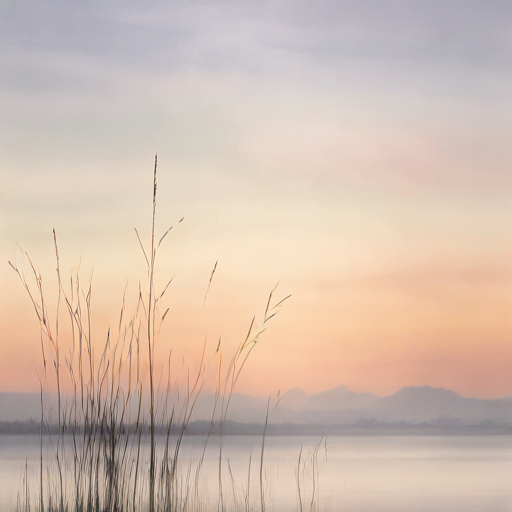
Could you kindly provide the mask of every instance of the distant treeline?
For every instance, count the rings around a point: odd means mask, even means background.
[[[352,423],[342,424],[305,424],[293,423],[267,424],[266,435],[273,436],[312,435],[442,435],[512,435],[512,424],[494,422],[486,420],[478,424],[466,424],[450,418],[440,418],[432,422],[425,422],[416,424],[403,421],[390,423],[364,418]],[[259,436],[263,434],[264,428],[263,424],[243,423],[227,420],[222,424],[218,422],[196,421],[189,423],[184,430],[185,435],[252,435]],[[39,435],[41,431],[41,423],[33,420],[26,421],[0,422],[0,435]],[[43,424],[43,435],[58,434],[60,428],[55,424]],[[65,434],[83,434],[83,427],[77,426],[64,425],[63,430]],[[134,425],[116,425],[117,433],[121,435],[135,429]],[[98,435],[109,433],[107,428],[100,424],[93,427],[91,431]],[[155,429],[156,435],[165,435],[169,432],[167,425]],[[171,435],[179,434],[182,430],[182,425],[176,424],[170,430]],[[141,428],[143,432],[149,433],[149,426]]]
[[[29,420],[27,421],[4,421],[0,422],[0,434],[10,434],[14,435],[33,434],[40,434],[40,423],[36,422],[33,420]]]
[[[342,424],[305,424],[293,423],[267,424],[266,436],[342,435],[512,435],[512,424],[499,424],[487,421],[477,424],[466,425],[439,421],[416,424],[404,422],[396,422],[390,423],[373,420],[362,419],[352,423]],[[234,421],[226,421],[222,429],[223,435],[252,435],[259,436],[263,434],[264,426],[260,424],[239,423]],[[209,422],[196,421],[187,426],[186,433],[190,435],[206,435],[210,428]],[[220,425],[216,423],[210,433],[217,435],[220,431]]]
[[[66,435],[75,434],[84,434],[84,427],[81,425],[63,424],[61,427],[57,424],[51,424],[43,423],[41,430],[41,423],[31,419],[26,421],[0,421],[0,434],[7,435],[5,434],[19,435],[30,434],[30,435],[43,433],[44,434],[59,434],[60,430]],[[149,433],[150,425],[145,425],[115,424],[116,433],[123,435],[136,430],[140,431],[144,434]],[[110,433],[110,427],[103,424],[88,424],[88,433],[103,435]],[[155,432],[159,435],[166,435],[168,432],[168,426],[155,427]],[[170,434],[177,434],[181,432],[183,428],[180,424],[171,426]]]

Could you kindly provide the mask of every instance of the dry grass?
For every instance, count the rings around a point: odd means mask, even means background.
[[[249,466],[246,489],[242,497],[238,496],[230,463],[224,460],[222,437],[232,395],[240,375],[260,336],[285,299],[273,305],[274,289],[270,294],[263,318],[258,326],[255,318],[233,354],[226,362],[220,340],[213,359],[206,362],[204,349],[198,372],[188,378],[186,388],[178,391],[172,388],[170,364],[166,386],[160,386],[155,379],[155,340],[169,310],[161,307],[172,279],[157,291],[155,267],[158,250],[171,227],[156,242],[155,221],[157,209],[157,160],[155,156],[151,234],[148,251],[136,232],[147,266],[146,286],[140,286],[135,310],[128,314],[123,297],[118,326],[109,330],[99,353],[91,311],[92,285],[82,287],[79,272],[71,276],[69,288],[62,282],[57,238],[54,231],[54,240],[58,294],[55,311],[51,314],[41,276],[28,254],[24,253],[30,269],[28,279],[16,265],[12,265],[27,293],[39,322],[43,371],[39,377],[41,385],[41,449],[37,498],[31,501],[27,477],[23,497],[17,505],[27,512],[32,508],[45,512],[188,511],[206,510],[202,473],[207,445],[211,437],[215,418],[220,416],[220,438],[218,458],[218,496],[214,509],[223,511],[227,508],[225,477],[227,472],[237,510],[254,510],[249,492],[251,475]],[[195,406],[213,367],[216,382],[213,412],[201,456],[195,464],[180,459],[180,449]],[[47,394],[49,383],[54,383],[56,390],[56,433],[48,427],[54,420]],[[265,510],[263,478],[264,437],[263,435],[260,465],[260,492],[255,509]],[[43,438],[49,439],[53,455],[48,460],[43,454]],[[149,362],[149,378],[143,378],[143,360],[146,355]],[[215,264],[205,295],[205,301],[216,268]],[[300,457],[297,470],[300,497],[299,475],[302,462]],[[158,449],[157,433],[162,434]]]

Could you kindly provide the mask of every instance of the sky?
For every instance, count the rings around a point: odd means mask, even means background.
[[[92,306],[95,344],[102,345],[109,327],[117,324],[125,288],[129,308],[137,298],[139,282],[146,280],[145,263],[134,229],[146,245],[150,238],[153,160],[158,151],[158,201],[156,229],[159,236],[174,224],[157,257],[157,288],[174,278],[165,299],[169,312],[156,344],[157,366],[165,367],[171,348],[176,367],[196,367],[205,341],[210,358],[221,335],[227,355],[245,335],[254,314],[260,323],[269,293],[277,283],[276,300],[289,296],[252,353],[236,389],[259,396],[300,385],[308,394],[343,385],[384,396],[410,384],[450,388],[464,396],[492,398],[512,395],[512,4],[508,1],[323,0],[217,1],[84,2],[1,0],[0,15],[0,391],[38,390],[37,370],[41,368],[39,330],[30,301],[8,261],[28,271],[25,250],[43,277],[50,304],[56,303],[55,262],[52,229],[57,231],[62,276],[71,276],[79,267],[83,284],[92,279]],[[218,262],[204,308],[203,303],[211,272]]]

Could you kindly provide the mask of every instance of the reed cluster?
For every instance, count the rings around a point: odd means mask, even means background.
[[[136,231],[147,268],[146,284],[140,285],[135,309],[128,314],[124,296],[117,326],[109,330],[105,340],[99,345],[91,312],[91,283],[83,287],[78,270],[65,286],[62,279],[57,238],[54,230],[54,242],[58,291],[56,310],[50,311],[41,276],[27,252],[23,254],[29,266],[28,278],[16,265],[11,263],[28,295],[39,323],[43,369],[39,376],[41,391],[40,453],[37,493],[30,493],[28,475],[17,507],[28,512],[33,509],[43,512],[195,511],[227,509],[226,473],[234,486],[234,479],[229,462],[224,460],[222,437],[231,397],[245,363],[270,319],[275,315],[285,299],[273,304],[274,290],[270,293],[262,320],[259,324],[253,319],[247,332],[232,355],[225,361],[220,340],[213,359],[206,362],[204,347],[197,374],[188,376],[185,389],[177,390],[171,386],[170,369],[166,386],[155,379],[155,340],[169,310],[160,307],[172,280],[160,289],[157,285],[155,263],[160,246],[172,227],[157,239],[155,232],[157,197],[157,160],[155,156],[153,187],[151,237],[147,248]],[[180,459],[182,443],[195,406],[212,371],[215,379],[214,404],[209,427],[199,459],[194,461]],[[206,449],[215,429],[216,435],[220,435],[218,446],[218,482],[213,505],[202,478]],[[229,501],[238,510],[253,510],[249,494],[251,474],[249,465],[248,483],[242,498]],[[265,510],[263,474],[264,442],[263,438],[260,464],[260,498],[257,509]],[[55,399],[51,398],[47,387],[54,382]],[[215,265],[208,285],[209,289],[215,270]],[[143,366],[147,360],[148,377]]]

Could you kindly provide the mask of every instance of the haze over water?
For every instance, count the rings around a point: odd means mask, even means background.
[[[362,512],[431,512],[435,510],[454,512],[509,512],[512,507],[512,444],[509,436],[334,436],[321,443],[317,458],[319,468],[316,483],[315,510]],[[265,491],[268,504],[266,509],[278,512],[296,511],[298,506],[296,469],[301,446],[303,461],[314,449],[319,437],[267,437],[265,453]],[[0,511],[7,512],[21,489],[27,460],[32,489],[37,489],[38,437],[0,436]],[[257,510],[259,505],[259,489],[258,478],[261,437],[229,436],[223,440],[225,463],[229,460],[235,479],[238,499],[242,501],[247,484],[249,457],[252,456],[252,480],[250,494]],[[204,473],[207,477],[203,491],[204,499],[215,506],[218,489],[218,438],[212,438],[207,451]],[[185,438],[182,455],[185,469],[190,460],[194,468],[202,449],[205,438],[199,436]],[[311,466],[307,461],[306,470],[301,476],[301,496],[305,510],[310,510],[312,483]],[[233,502],[231,481],[226,477],[225,490],[227,503]]]

